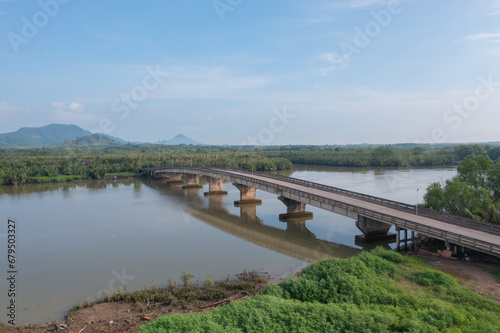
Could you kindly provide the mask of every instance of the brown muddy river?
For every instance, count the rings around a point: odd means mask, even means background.
[[[239,199],[239,191],[229,183],[223,185],[230,194],[218,197],[204,197],[203,192],[208,190],[207,183],[201,190],[190,190],[144,179],[131,179],[117,181],[38,185],[8,186],[0,187],[0,278],[0,304],[3,310],[8,305],[7,256],[7,219],[16,221],[16,324],[37,323],[61,319],[72,306],[124,288],[130,291],[149,286],[154,282],[156,286],[166,285],[169,279],[180,281],[181,271],[186,270],[195,276],[195,280],[203,281],[209,274],[215,281],[245,271],[267,272],[277,280],[305,266],[309,262],[327,257],[350,257],[364,248],[355,244],[355,235],[360,234],[353,220],[330,212],[307,206],[307,210],[314,212],[314,218],[304,225],[280,222],[277,215],[286,212],[285,206],[271,193],[257,191],[257,197],[263,201],[261,206],[242,208],[234,207],[233,202]],[[407,169],[351,169],[327,167],[299,166],[292,171],[283,172],[285,175],[413,204],[421,201],[429,183],[454,177],[457,168]],[[0,321],[7,322],[6,310],[0,312]]]

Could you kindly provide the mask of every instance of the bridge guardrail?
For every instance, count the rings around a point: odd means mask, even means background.
[[[313,188],[318,189],[332,193],[336,193],[350,197],[355,198],[404,211],[416,213],[416,206],[396,201],[347,190],[295,178],[264,172],[254,172],[255,174],[288,182]],[[500,236],[500,225],[496,225],[491,223],[458,216],[421,207],[418,207],[418,215],[429,217],[451,224],[464,226],[473,228],[477,230],[491,232]],[[226,168],[224,169],[250,174],[250,171],[237,169]]]
[[[418,232],[427,234],[429,236],[442,239],[447,240],[458,245],[462,245],[467,247],[472,248],[495,255],[500,255],[500,244],[494,244],[474,239],[473,238],[442,230],[434,227],[426,226],[410,221],[374,211],[358,207],[325,197],[312,194],[302,191],[287,187],[280,187],[281,190],[285,189],[291,193],[292,193],[341,208],[353,211],[359,214],[392,224],[404,229],[409,229]],[[238,176],[244,178],[248,181],[259,183],[262,185],[274,187],[277,186],[272,183],[251,177],[243,176]],[[232,175],[229,172],[227,174]]]
[[[422,225],[411,221],[389,215],[349,204],[332,199],[288,187],[278,186],[273,183],[252,177],[241,175],[235,175],[229,171],[217,170],[208,168],[190,167],[170,167],[161,169],[184,169],[197,170],[203,172],[208,171],[231,177],[238,177],[251,182],[266,186],[278,188],[282,190],[286,189],[288,192],[292,193],[321,202],[352,211],[367,217],[373,218],[377,220],[391,224],[404,229],[408,229],[419,233],[423,233],[431,237],[446,240],[453,243],[497,256],[500,256],[500,244],[495,244],[478,240],[473,238],[442,230],[434,227]]]

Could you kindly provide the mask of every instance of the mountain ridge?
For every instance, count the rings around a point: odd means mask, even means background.
[[[62,143],[68,140],[75,140],[79,137],[90,135],[92,135],[92,133],[83,129],[76,125],[56,124],[50,124],[42,127],[23,127],[14,132],[0,134],[0,147],[35,147],[54,146]]]
[[[81,144],[90,145],[97,142],[112,144],[114,142],[118,144],[143,144],[140,142],[129,142],[110,135],[97,133],[101,136],[107,137],[110,140],[104,140],[93,133],[73,124],[57,124],[53,123],[48,125],[40,127],[23,127],[13,132],[0,134],[0,148],[17,148],[52,147],[69,143],[70,141],[77,145]],[[179,145],[183,144],[190,145],[204,145],[182,134],[178,134],[170,140],[164,142],[165,145]],[[87,140],[77,140],[88,136]]]

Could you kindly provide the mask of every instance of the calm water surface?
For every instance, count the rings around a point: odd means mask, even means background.
[[[183,190],[163,183],[140,179],[109,182],[94,182],[70,184],[29,185],[13,187],[0,186],[0,262],[0,304],[3,309],[7,306],[6,255],[6,225],[9,218],[17,222],[17,323],[22,324],[61,320],[71,306],[96,298],[126,285],[129,291],[149,286],[154,279],[156,286],[164,286],[170,278],[179,282],[183,269],[195,275],[195,280],[203,281],[209,275],[216,279],[222,279],[245,270],[267,272],[278,280],[303,267],[309,262],[330,256],[337,257],[353,256],[364,248],[355,244],[354,236],[360,234],[352,219],[307,206],[315,217],[304,225],[280,222],[277,214],[286,212],[285,207],[274,194],[258,191],[257,195],[263,202],[260,207],[234,208],[233,201],[239,199],[239,191],[229,183],[224,184],[228,196],[206,197],[202,194],[209,189],[207,183],[202,190]],[[285,175],[413,204],[420,201],[429,183],[453,177],[456,173],[456,168],[411,169],[353,169],[307,166],[299,166]],[[7,322],[5,311],[0,311],[0,321]]]

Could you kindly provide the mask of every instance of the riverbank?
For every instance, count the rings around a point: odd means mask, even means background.
[[[400,297],[406,301],[408,297],[414,297],[417,302],[428,299],[438,303],[442,298],[455,307],[468,306],[464,303],[472,302],[476,306],[483,302],[489,307],[496,307],[491,300],[500,301],[500,284],[490,272],[499,270],[499,265],[476,262],[468,262],[428,256],[402,256],[391,251],[376,250],[374,255],[367,253],[354,258],[342,260],[330,259],[337,264],[336,275],[341,276],[346,273],[344,265],[350,264],[351,270],[356,269],[363,262],[369,269],[363,268],[361,272],[366,279],[379,279],[383,286],[388,283],[402,294],[393,297]],[[168,293],[161,295],[158,290],[150,289],[151,293],[142,295],[143,300],[136,299],[138,293],[119,293],[109,302],[87,305],[80,309],[76,308],[68,314],[65,323],[51,323],[22,328],[20,332],[52,332],[57,326],[62,331],[81,332],[135,332],[138,328],[160,316],[184,313],[209,313],[215,308],[246,299],[250,296],[260,295],[268,281],[261,276],[248,274],[231,281],[223,281],[210,288],[203,286],[198,287],[188,286],[187,288],[173,287],[170,298]],[[430,266],[453,276],[434,274],[432,285],[426,286],[425,279],[421,281],[416,278],[418,272],[429,272]],[[320,265],[330,260],[319,262],[301,271],[301,276],[311,275],[311,267]],[[0,332],[18,332],[17,328],[2,328]],[[378,270],[388,269],[376,275],[370,265],[376,266]],[[215,295],[214,290],[224,290],[223,294]],[[456,296],[460,298],[460,304],[454,304]],[[268,291],[263,293],[269,296],[277,293]],[[351,277],[349,281],[356,284],[356,280]],[[296,287],[300,289],[303,284],[299,283]],[[320,271],[316,270],[313,275],[317,275]],[[386,280],[388,273],[391,281]],[[340,299],[335,303],[342,304]],[[393,263],[401,260],[401,264]],[[404,294],[410,289],[410,294]],[[390,259],[381,261],[380,258]],[[335,288],[334,284],[329,288]]]
[[[189,274],[186,280],[187,284],[180,286],[176,282],[169,281],[169,286],[165,288],[158,288],[154,286],[135,292],[120,291],[102,300],[75,305],[66,316],[66,320],[33,325],[29,324],[22,327],[1,327],[0,332],[27,332],[36,333],[60,331],[83,332],[133,332],[146,323],[161,316],[179,313],[205,313],[211,311],[215,307],[221,306],[253,296],[261,294],[268,281],[268,277],[254,273],[243,272],[231,280],[213,282],[208,276],[203,285],[195,286],[189,283]]]

